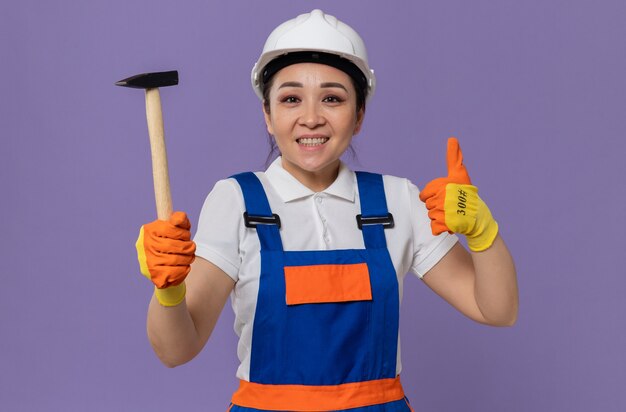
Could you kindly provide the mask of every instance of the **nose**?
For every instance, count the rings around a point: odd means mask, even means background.
[[[313,129],[321,125],[325,124],[326,121],[323,115],[321,106],[314,102],[310,102],[306,104],[302,104],[302,112],[299,121],[300,125],[306,126],[308,128]]]

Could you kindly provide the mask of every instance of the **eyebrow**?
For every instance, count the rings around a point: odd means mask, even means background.
[[[280,88],[289,87],[304,87],[302,83],[296,82],[286,82],[279,86],[279,90]]]
[[[323,88],[332,88],[334,87],[344,89],[347,93],[347,90],[345,86],[343,84],[335,82],[329,82],[325,83],[322,83],[321,86]]]
[[[343,84],[335,82],[325,82],[320,85],[321,88],[334,88],[332,87],[340,88],[346,91],[347,91],[346,87]],[[302,83],[298,82],[285,82],[279,86],[279,90],[280,88],[289,87],[297,87],[301,88],[304,87]]]

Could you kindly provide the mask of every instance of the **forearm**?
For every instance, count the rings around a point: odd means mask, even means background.
[[[192,317],[189,311],[185,300],[181,303],[175,306],[170,307],[162,306],[153,295],[149,305],[147,321],[147,329],[148,337],[152,347],[159,358],[166,366],[171,367],[177,366],[187,362],[193,358],[199,351],[201,347],[201,342],[195,325]]]
[[[234,280],[216,266],[203,258],[197,257],[191,265],[191,270],[185,281],[187,292],[184,301],[175,306],[168,307],[162,306],[154,296],[149,304],[147,326],[149,340],[158,357],[166,366],[173,367],[187,362],[197,355],[208,340],[218,320],[220,314],[235,284]]]
[[[511,326],[516,322],[518,310],[518,292],[516,272],[513,260],[502,238],[498,235],[491,246],[482,252],[471,252],[475,275],[474,294],[479,309],[489,324],[496,326]]]

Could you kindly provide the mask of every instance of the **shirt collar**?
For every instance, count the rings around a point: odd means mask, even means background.
[[[264,173],[272,186],[284,202],[288,202],[316,194],[312,190],[306,187],[287,171],[282,166],[282,160],[279,156]],[[355,199],[356,175],[341,161],[337,178],[329,187],[321,192],[338,197],[349,201],[353,203]]]

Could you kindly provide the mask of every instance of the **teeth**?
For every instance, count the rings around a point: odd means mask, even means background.
[[[330,138],[299,138],[297,140],[299,144],[302,144],[307,146],[311,146],[318,145],[326,143],[329,139]]]

